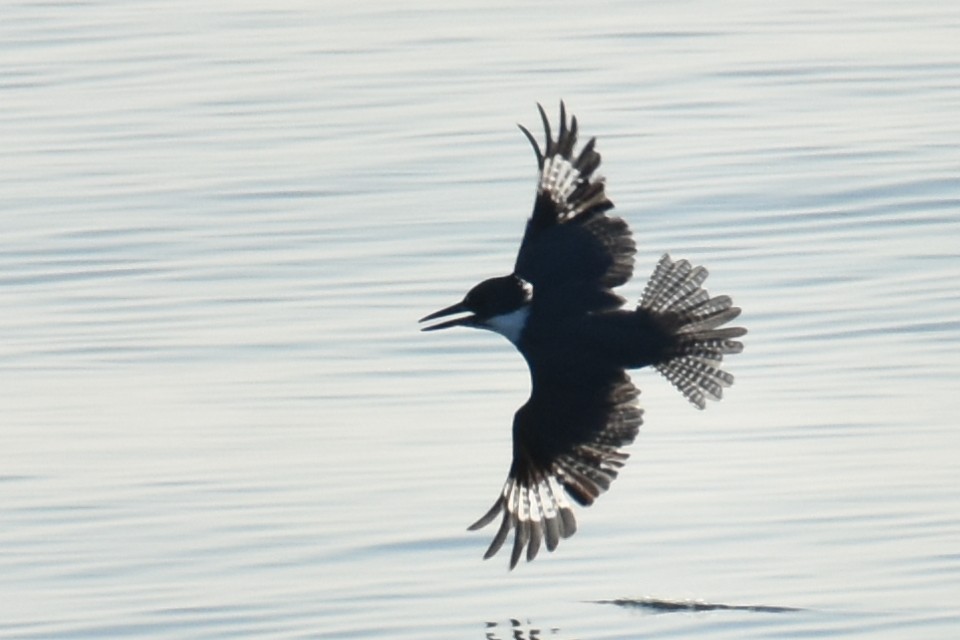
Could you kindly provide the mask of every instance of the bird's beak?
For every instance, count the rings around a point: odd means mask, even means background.
[[[457,326],[476,326],[476,316],[472,314],[462,317],[456,318],[430,326],[423,327],[421,331],[432,331]],[[470,309],[462,302],[460,302],[428,315],[420,319],[419,322],[424,322],[460,313],[470,313]]]

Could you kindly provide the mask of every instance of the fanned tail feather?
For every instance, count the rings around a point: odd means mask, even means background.
[[[719,400],[722,396],[722,389],[733,384],[733,376],[719,368],[724,356],[742,352],[743,344],[735,339],[747,333],[745,328],[722,326],[739,316],[741,311],[728,296],[711,297],[702,286],[709,274],[703,266],[694,267],[686,260],[673,261],[666,253],[660,260],[645,289],[638,308],[648,310],[667,327],[675,341],[663,359],[653,366],[665,377],[693,404],[701,409],[705,408],[707,399]]]

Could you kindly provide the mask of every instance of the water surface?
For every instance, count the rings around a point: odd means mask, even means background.
[[[754,3],[607,3],[591,6],[304,3],[127,3],[12,4],[1,23],[0,208],[4,241],[0,256],[0,636],[20,638],[116,637],[555,638],[948,637],[959,627],[960,517],[956,386],[960,372],[960,179],[960,12],[944,3],[801,3],[788,10]],[[419,334],[416,318],[457,300],[475,281],[510,269],[532,198],[535,161],[515,122],[537,125],[536,100],[553,110],[561,97],[579,117],[584,135],[598,135],[611,197],[638,237],[637,280],[621,290],[633,299],[663,251],[711,268],[710,291],[730,294],[744,310],[747,350],[729,362],[737,382],[722,403],[698,413],[653,372],[637,372],[646,419],[629,464],[608,494],[580,517],[581,531],[556,552],[508,574],[504,557],[481,562],[490,534],[464,531],[492,502],[508,468],[510,420],[528,392],[524,362],[503,339],[473,331]],[[677,606],[614,606],[613,600]]]

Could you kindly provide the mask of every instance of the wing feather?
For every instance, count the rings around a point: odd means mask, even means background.
[[[607,196],[603,178],[595,174],[601,162],[601,156],[596,150],[596,139],[590,139],[575,156],[579,128],[575,116],[568,120],[565,105],[560,103],[560,122],[557,138],[553,138],[549,120],[542,106],[537,105],[543,124],[545,142],[543,148],[528,129],[520,125],[521,130],[530,142],[535,152],[539,171],[534,209],[528,223],[515,266],[515,273],[538,289],[564,289],[573,282],[583,287],[611,289],[626,283],[631,276],[636,249],[629,227],[622,219],[604,214],[614,206]],[[593,306],[605,306],[609,300],[597,300]]]
[[[507,480],[493,507],[469,529],[476,530],[501,517],[500,526],[484,556],[489,559],[501,549],[512,531],[514,535],[509,566],[514,568],[524,554],[529,562],[536,556],[544,542],[548,551],[553,551],[562,539],[573,535],[577,527],[573,509],[565,494],[587,507],[609,488],[629,455],[621,449],[633,442],[642,422],[642,411],[637,402],[639,393],[624,371],[620,370],[603,377],[588,377],[597,382],[594,389],[570,388],[571,381],[552,380],[536,388],[528,401],[514,416],[514,456]]]

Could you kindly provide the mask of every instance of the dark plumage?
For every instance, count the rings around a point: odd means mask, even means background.
[[[543,149],[526,127],[520,127],[534,148],[540,172],[535,202],[512,274],[479,283],[458,303],[422,318],[422,322],[464,312],[468,315],[428,326],[425,331],[461,325],[492,330],[509,338],[527,361],[531,375],[531,397],[515,414],[513,426],[513,459],[504,488],[492,508],[469,529],[478,529],[501,517],[500,526],[484,557],[495,555],[514,531],[510,568],[523,556],[532,561],[543,543],[550,551],[576,531],[576,520],[566,494],[586,507],[608,488],[629,456],[622,449],[634,441],[644,414],[637,401],[639,394],[625,370],[649,366],[656,368],[698,408],[705,408],[706,399],[718,399],[734,377],[719,368],[724,356],[742,351],[743,328],[722,326],[740,314],[728,296],[711,297],[702,287],[708,271],[663,255],[635,309],[623,309],[625,300],[612,290],[631,279],[636,249],[627,223],[605,213],[614,207],[606,195],[603,179],[594,174],[601,160],[593,138],[576,153],[578,126],[575,116],[569,120],[561,102],[559,129],[555,141],[544,108],[539,107],[546,139]]]

